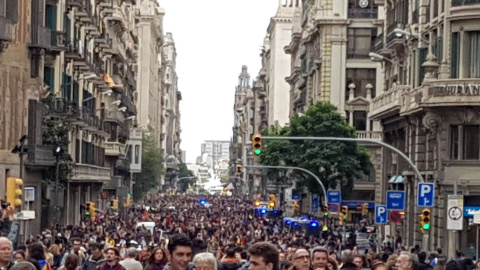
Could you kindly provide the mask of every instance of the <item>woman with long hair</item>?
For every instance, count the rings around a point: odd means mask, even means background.
[[[145,267],[144,266],[144,270],[163,270],[168,261],[166,253],[164,249],[160,247],[156,247],[152,252]]]
[[[66,258],[64,264],[57,270],[78,270],[80,269],[79,262],[79,258],[77,255],[73,254],[68,254]]]
[[[39,265],[41,270],[52,270],[51,265],[46,261],[46,257],[45,250],[42,244],[38,242],[37,242],[30,244],[27,249],[27,258],[31,260],[36,261]]]

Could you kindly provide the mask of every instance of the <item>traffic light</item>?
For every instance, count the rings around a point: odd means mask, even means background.
[[[347,221],[348,217],[348,206],[342,206],[342,210],[341,213],[342,219],[343,221]]]
[[[124,207],[129,207],[132,203],[132,194],[130,193],[129,192],[125,198],[124,205]]]
[[[255,206],[258,207],[260,206],[260,200],[259,202],[258,200],[254,202]]]
[[[118,208],[118,199],[115,199],[111,200],[110,204],[110,208],[113,210],[117,210]]]
[[[90,210],[91,209],[90,202],[87,202],[86,205],[85,215],[88,216],[90,216],[91,213]]]
[[[326,217],[329,215],[328,206],[326,205],[322,205],[321,208],[322,213],[323,211],[323,216]]]
[[[431,226],[431,222],[430,209],[424,209],[423,208],[422,213],[420,216],[420,230],[422,233],[426,231],[430,230]]]
[[[7,177],[6,194],[6,201],[14,208],[21,207],[23,203],[22,199],[23,189],[23,180],[18,178],[10,177],[8,179]]]
[[[262,154],[263,150],[263,142],[262,135],[257,133],[252,136],[252,145],[253,153],[258,156]]]
[[[87,202],[86,204],[87,208],[86,212],[86,216],[90,216],[91,220],[95,220],[96,218],[96,213],[97,209],[95,207],[95,203],[93,202]]]
[[[243,166],[239,164],[236,165],[236,170],[235,171],[237,175],[241,174],[242,172]]]
[[[364,203],[362,206],[362,215],[368,215],[368,203]]]
[[[275,194],[270,194],[269,197],[269,208],[274,209],[276,204],[276,198]]]

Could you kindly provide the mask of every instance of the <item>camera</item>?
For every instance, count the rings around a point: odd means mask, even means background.
[[[10,203],[8,202],[2,201],[1,204],[2,209],[5,209],[9,207],[10,205]]]

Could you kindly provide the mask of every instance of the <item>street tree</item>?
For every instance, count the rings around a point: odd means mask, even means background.
[[[142,164],[141,173],[137,176],[133,190],[133,195],[135,200],[142,198],[147,192],[160,185],[160,177],[164,174],[163,165],[164,160],[163,155],[160,148],[157,147],[154,138],[148,133],[144,132],[142,142]]]
[[[339,184],[343,193],[347,195],[352,190],[354,181],[363,177],[367,174],[370,163],[367,151],[364,147],[359,147],[355,142],[325,141],[314,141],[310,140],[300,141],[276,140],[265,140],[264,152],[260,158],[260,163],[264,165],[283,165],[300,167],[311,171],[318,176],[326,188],[336,188]],[[304,136],[356,138],[356,129],[348,124],[343,116],[339,114],[336,107],[328,102],[319,102],[309,108],[304,115],[296,115],[291,118],[290,125],[282,128],[270,128],[264,131],[264,135],[277,136],[291,136],[295,137]],[[321,194],[321,190],[315,179],[301,172],[295,171],[291,174],[299,179],[298,187],[306,186],[312,193]]]

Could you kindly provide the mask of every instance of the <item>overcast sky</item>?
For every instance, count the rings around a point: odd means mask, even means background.
[[[230,140],[232,136],[234,93],[242,65],[247,65],[251,78],[255,78],[261,66],[261,60],[259,56],[270,18],[275,15],[278,4],[278,0],[159,0],[160,6],[165,9],[164,26],[164,32],[172,32],[175,41],[177,53],[177,74],[179,78],[179,88],[183,99],[180,104],[182,135],[181,149],[186,151],[187,161],[193,163],[200,154],[201,143],[205,140]]]

